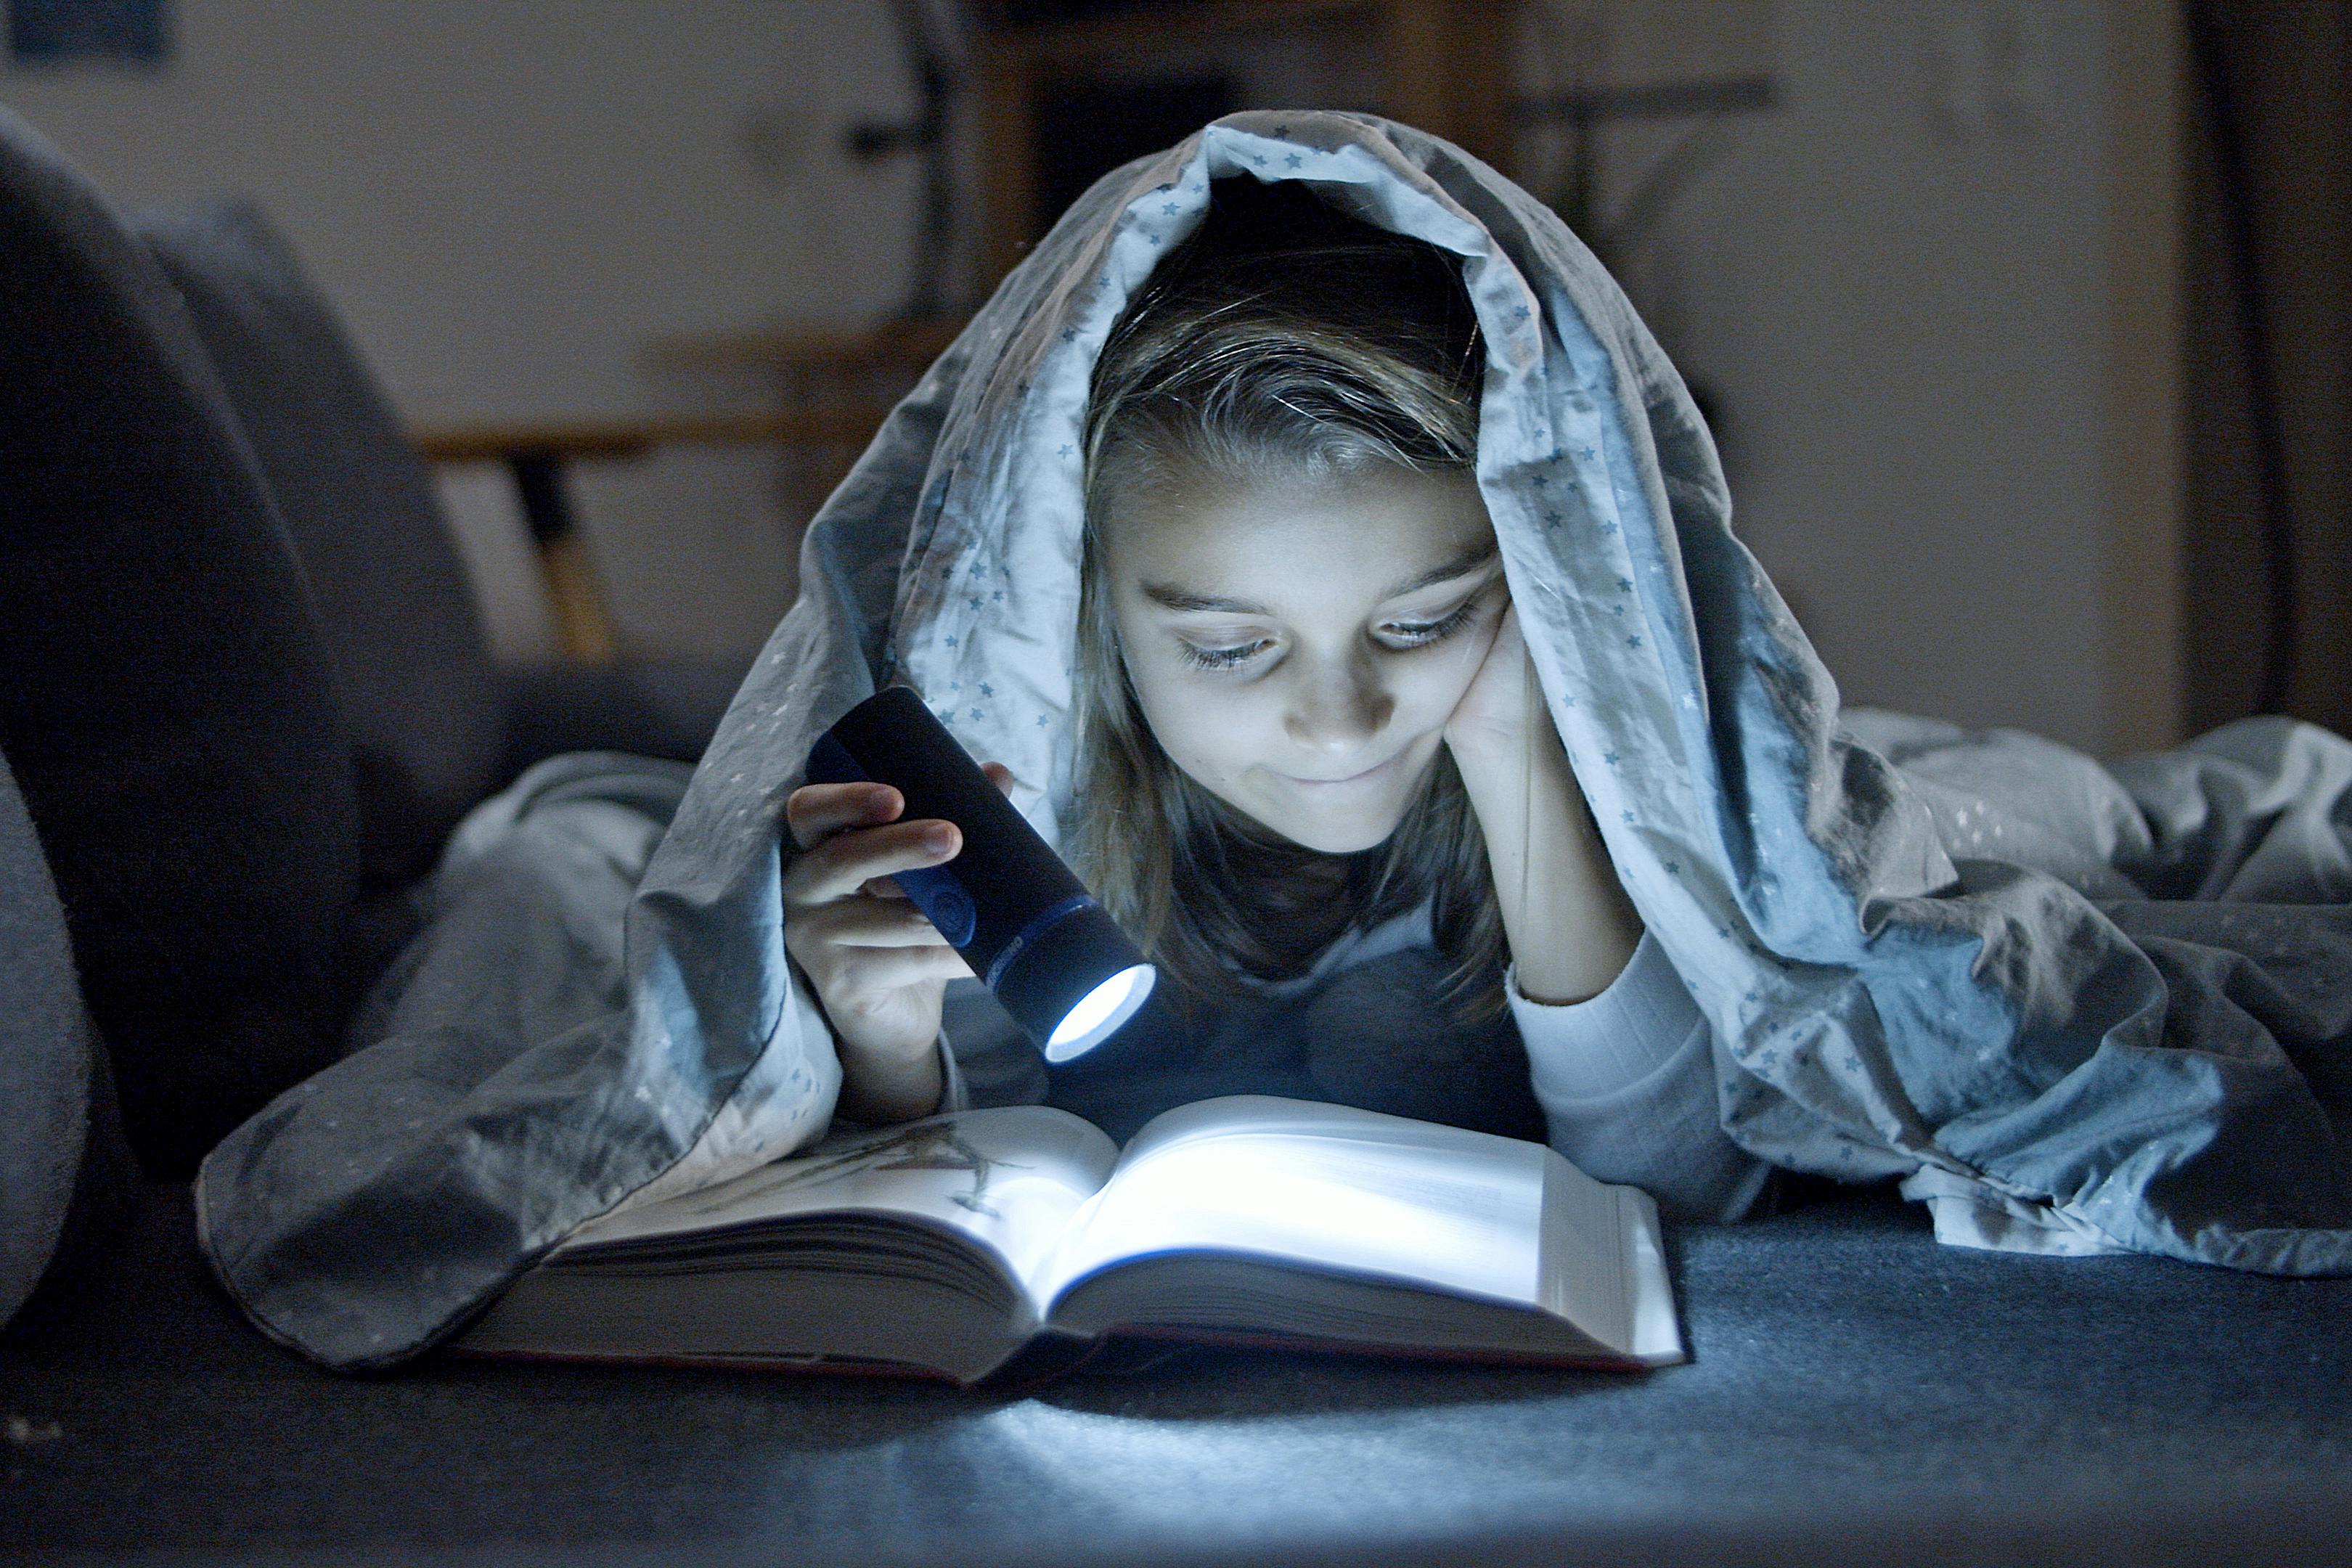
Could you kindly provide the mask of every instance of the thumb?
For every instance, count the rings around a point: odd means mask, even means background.
[[[1001,763],[990,762],[982,763],[982,771],[1003,794],[1010,795],[1015,777],[1011,769]]]

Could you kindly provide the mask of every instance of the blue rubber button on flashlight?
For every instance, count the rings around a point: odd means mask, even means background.
[[[894,873],[893,879],[929,920],[948,943],[960,948],[971,942],[976,931],[978,913],[976,905],[955,875],[945,868],[923,868]]]

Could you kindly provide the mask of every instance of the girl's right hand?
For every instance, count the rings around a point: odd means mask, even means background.
[[[887,1122],[930,1113],[940,1096],[937,1047],[944,983],[972,972],[893,880],[892,873],[950,861],[962,847],[959,830],[941,819],[898,820],[905,805],[899,792],[885,784],[805,784],[788,797],[785,820],[796,849],[782,875],[784,944],[814,986],[838,1040],[844,1076],[842,1110],[860,1120]],[[992,763],[987,770],[1002,789],[1011,781],[1009,771]]]

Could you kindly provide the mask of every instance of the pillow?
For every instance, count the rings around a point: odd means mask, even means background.
[[[332,667],[299,566],[234,414],[173,289],[104,198],[19,120],[0,109],[0,740],[63,902],[89,1009],[110,1051],[127,1132],[155,1173],[185,1173],[217,1139],[276,1093],[333,1058],[341,1037],[331,960],[356,888],[358,832],[349,748]]]
[[[253,205],[226,199],[140,215],[133,226],[179,292],[256,456],[309,584],[346,702],[360,813],[363,897],[402,889],[429,868],[458,816],[503,782],[507,724],[502,678],[488,652],[471,587],[425,467],[328,303],[310,287],[291,249]]]

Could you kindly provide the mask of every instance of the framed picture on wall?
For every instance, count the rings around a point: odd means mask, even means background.
[[[170,0],[0,0],[6,12],[8,60],[16,65],[45,65],[86,62],[153,68],[167,63],[173,50]]]

